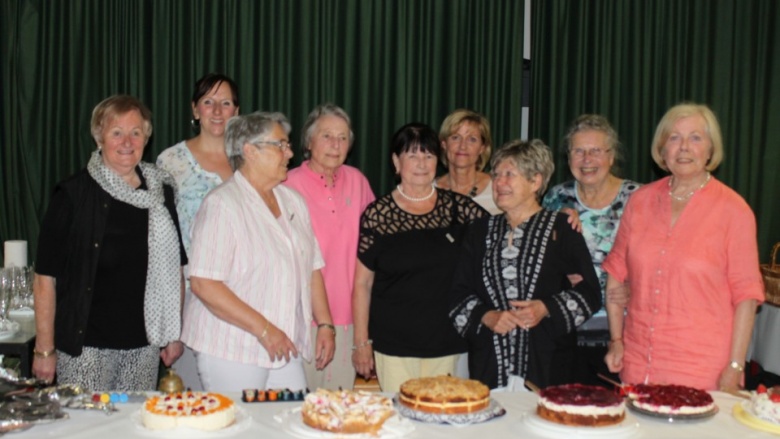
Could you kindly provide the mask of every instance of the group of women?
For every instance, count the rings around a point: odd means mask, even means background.
[[[445,119],[438,134],[426,124],[408,123],[393,134],[389,148],[398,186],[377,200],[362,172],[344,163],[355,139],[347,112],[332,104],[318,106],[309,115],[301,134],[304,163],[288,172],[292,151],[289,122],[281,113],[259,112],[240,116],[237,85],[225,75],[209,74],[198,80],[190,103],[197,135],[162,152],[155,167],[140,160],[152,130],[150,111],[134,97],[114,95],[96,106],[91,131],[98,146],[85,169],[57,185],[41,228],[35,288],[37,331],[33,370],[40,379],[80,384],[91,389],[137,390],[154,388],[159,361],[177,368],[188,387],[234,391],[246,388],[351,388],[356,375],[376,375],[383,390],[393,392],[408,378],[441,374],[468,375],[496,389],[519,390],[528,382],[541,386],[591,379],[597,373],[619,372],[626,382],[692,383],[707,389],[738,387],[756,305],[762,300],[753,215],[745,201],[710,175],[724,155],[717,120],[707,106],[680,104],[661,119],[651,155],[671,176],[643,187],[615,175],[621,150],[616,132],[602,116],[585,115],[574,120],[563,145],[574,180],[546,190],[554,169],[552,151],[539,140],[509,142],[493,153],[489,122],[479,113],[458,109]],[[448,173],[436,178],[440,159]]]

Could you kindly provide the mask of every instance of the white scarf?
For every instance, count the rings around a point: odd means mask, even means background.
[[[174,223],[164,203],[163,183],[175,188],[175,183],[168,173],[148,163],[139,162],[139,166],[147,184],[148,190],[135,190],[122,178],[104,164],[101,153],[94,151],[87,167],[90,176],[110,195],[117,200],[149,211],[148,254],[147,272],[144,301],[144,316],[147,339],[151,345],[163,347],[171,342],[179,339],[181,330],[181,301],[180,244]]]

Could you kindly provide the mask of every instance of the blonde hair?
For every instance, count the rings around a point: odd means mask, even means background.
[[[97,104],[92,113],[91,124],[91,134],[98,145],[102,145],[102,135],[103,129],[107,121],[135,110],[139,112],[144,122],[143,126],[146,139],[144,143],[145,145],[152,133],[151,112],[142,102],[133,96],[125,95],[113,95]]]
[[[720,127],[717,118],[712,110],[707,105],[685,102],[674,106],[667,111],[660,121],[656,129],[651,148],[651,155],[656,164],[665,171],[670,171],[662,156],[662,150],[675,123],[683,118],[699,115],[704,119],[705,125],[705,132],[709,137],[712,145],[712,149],[710,158],[707,162],[705,169],[708,171],[714,171],[722,161],[724,156],[722,137]]]
[[[485,149],[477,160],[476,167],[476,171],[482,171],[489,162],[492,150],[492,141],[490,125],[488,121],[483,115],[467,109],[457,109],[445,118],[440,128],[439,135],[440,141],[445,141],[450,136],[465,122],[474,123],[479,129]],[[442,151],[440,159],[445,167],[448,166],[448,162],[445,151]]]

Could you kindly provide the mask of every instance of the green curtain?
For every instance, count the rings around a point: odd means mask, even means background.
[[[534,0],[532,4],[532,67],[530,136],[540,138],[558,147],[569,123],[580,113],[600,113],[615,125],[627,153],[623,168],[625,177],[648,183],[664,175],[650,158],[650,144],[657,123],[668,108],[684,100],[708,104],[717,115],[724,135],[725,159],[714,175],[741,194],[751,206],[757,218],[760,259],[767,262],[772,244],[780,239],[780,136],[780,2],[763,0],[613,0],[550,1]],[[557,172],[554,178],[559,182],[570,177],[565,158],[562,154],[556,164],[567,172]]]
[[[192,134],[189,125],[191,114],[189,100],[195,79],[210,71],[220,71],[234,78],[239,85],[241,113],[263,110],[284,111],[293,124],[292,140],[298,144],[298,132],[309,111],[317,104],[334,101],[352,116],[356,140],[349,162],[364,171],[378,195],[388,191],[393,180],[386,146],[393,132],[406,122],[423,121],[437,129],[445,116],[455,108],[468,107],[489,117],[498,143],[520,136],[524,5],[522,1],[420,0],[219,0],[0,0],[0,57],[2,106],[0,160],[0,240],[27,239],[33,260],[40,221],[48,203],[49,194],[58,181],[84,167],[95,144],[88,131],[92,107],[110,94],[127,93],[139,97],[153,112],[154,132],[143,159],[153,162],[160,151]]]

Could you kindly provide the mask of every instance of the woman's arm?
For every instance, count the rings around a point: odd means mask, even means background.
[[[353,314],[354,342],[352,360],[357,373],[366,378],[369,379],[374,368],[373,350],[371,344],[368,331],[369,315],[372,288],[375,274],[359,260],[357,262],[352,300]]]
[[[192,291],[216,317],[230,324],[238,327],[254,335],[268,352],[271,360],[282,360],[289,361],[291,355],[297,357],[298,353],[294,344],[285,333],[275,326],[265,317],[240,299],[221,281],[191,276],[190,281]]]
[[[56,281],[54,277],[36,274],[33,287],[34,295],[34,303],[36,322],[36,336],[35,351],[33,361],[33,375],[47,382],[53,382],[56,370],[56,355],[54,339],[54,324],[56,300],[56,293],[55,289]]]
[[[170,367],[183,353],[184,349],[184,345],[181,341],[177,340],[169,343],[161,349],[160,355],[161,359],[166,367]],[[180,304],[181,302],[179,318],[182,318],[185,290],[185,282],[183,272],[183,268],[180,268]]]
[[[312,299],[311,297],[313,315],[314,319],[318,325],[317,336],[315,344],[315,355],[316,367],[319,371],[332,361],[335,348],[335,328],[332,327],[333,321],[330,313],[326,290],[321,270],[312,271],[311,283]],[[332,326],[318,326],[323,324]]]
[[[751,339],[757,304],[755,299],[741,301],[736,307],[735,312],[732,333],[732,339],[729,364],[725,366],[720,375],[718,384],[719,390],[726,391],[733,391],[739,388],[745,362],[747,350]],[[732,362],[737,362],[736,367],[732,366]]]
[[[624,315],[625,305],[615,301],[608,301],[605,305],[607,314],[611,341],[609,343],[608,352],[605,357],[605,362],[611,372],[616,373],[621,371],[623,367],[623,341],[622,336],[625,316]],[[607,279],[607,291],[623,288],[623,284],[616,280],[612,275],[608,274]]]

